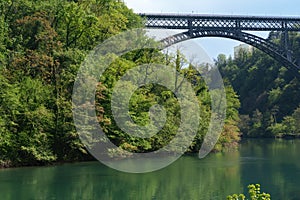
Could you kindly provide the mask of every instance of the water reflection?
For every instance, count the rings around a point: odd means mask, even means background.
[[[230,159],[223,155],[218,155],[210,156],[204,160],[200,160],[195,156],[187,156],[182,158],[169,167],[159,171],[145,174],[128,174],[115,171],[97,163],[91,163],[69,164],[61,166],[52,167],[32,168],[2,170],[0,173],[1,182],[0,187],[1,198],[6,199],[103,199],[107,200],[112,199],[204,199],[218,199],[218,197],[224,199],[225,194],[236,191],[240,186],[239,166],[236,162],[237,153],[232,153]]]
[[[300,140],[246,140],[241,144],[240,152],[243,157],[249,156],[255,158],[251,161],[249,161],[241,165],[241,169],[243,184],[244,185],[255,182],[260,182],[264,190],[269,192],[274,200],[278,199],[293,200],[300,200],[300,194],[299,186],[300,180],[300,161],[299,157],[300,149]]]
[[[196,155],[183,157],[168,167],[159,171],[145,174],[129,174],[118,172],[96,162],[88,163],[68,164],[52,167],[47,167],[12,169],[0,170],[0,189],[1,199],[102,199],[106,200],[115,199],[117,200],[122,199],[139,200],[144,199],[182,199],[186,200],[193,199],[214,200],[225,199],[228,194],[246,191],[246,186],[251,183],[261,183],[262,189],[272,194],[272,200],[281,199],[299,199],[300,195],[298,188],[300,180],[298,152],[300,152],[300,141],[248,140],[243,142],[240,151],[234,152],[211,154],[205,159],[199,160]]]

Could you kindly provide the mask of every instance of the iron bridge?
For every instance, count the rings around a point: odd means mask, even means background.
[[[184,30],[181,33],[165,38],[160,41],[164,44],[164,48],[183,41],[195,38],[206,37],[222,37],[237,40],[253,46],[268,54],[288,68],[299,74],[300,66],[300,60],[297,60],[293,54],[289,41],[289,32],[295,31],[300,31],[300,18],[292,17],[268,17],[246,16],[207,15],[198,15],[152,14],[141,14],[139,15],[145,19],[145,28],[166,29],[175,29]],[[268,39],[265,39],[248,32],[251,31],[272,31],[281,32],[281,44],[279,45],[272,42]]]

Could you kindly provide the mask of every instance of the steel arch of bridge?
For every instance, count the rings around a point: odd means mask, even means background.
[[[300,68],[297,63],[296,59],[292,60],[292,53],[287,52],[280,47],[280,46],[273,43],[267,40],[249,33],[241,32],[230,31],[222,30],[196,30],[198,31],[189,32],[189,31],[177,34],[161,40],[164,48],[168,47],[174,44],[194,38],[207,37],[220,37],[232,39],[240,41],[246,43],[259,49],[266,53],[272,57],[279,62],[283,64],[288,68],[292,70],[300,70]]]
[[[145,25],[147,28],[166,29],[177,29],[188,30],[183,32],[166,38],[161,40],[165,47],[190,39],[204,37],[222,37],[237,40],[253,46],[268,54],[276,60],[280,62],[290,69],[298,72],[300,68],[299,64],[293,56],[292,52],[289,48],[288,33],[290,31],[300,31],[300,18],[284,17],[265,17],[243,16],[224,16],[216,15],[218,16],[200,15],[182,15],[160,14],[139,14],[145,18]],[[281,31],[283,36],[282,46],[276,44],[268,40],[252,34],[244,32],[242,31]]]

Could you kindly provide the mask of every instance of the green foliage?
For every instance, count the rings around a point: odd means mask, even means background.
[[[73,122],[71,98],[73,86],[77,71],[87,52],[100,42],[111,36],[129,28],[140,27],[142,20],[129,9],[122,2],[113,0],[93,1],[59,1],[55,0],[45,1],[20,0],[8,1],[0,0],[0,82],[1,86],[0,97],[0,165],[8,166],[13,165],[28,165],[43,164],[55,161],[91,159],[81,143],[76,132]]]
[[[291,136],[295,136],[296,137],[300,136],[300,107],[296,108],[292,114],[292,115],[284,117],[281,123],[276,123],[272,125],[269,127],[268,128],[275,137]]]
[[[137,90],[130,99],[129,105],[130,109],[129,113],[132,120],[139,125],[148,125],[150,121],[149,110],[152,106],[158,104],[164,107],[166,111],[166,122],[163,128],[155,136],[146,139],[134,137],[127,134],[120,130],[115,122],[111,112],[110,101],[111,95],[116,82],[125,74],[127,70],[135,67],[136,63],[129,59],[135,60],[136,56],[132,53],[130,55],[126,55],[122,58],[117,59],[104,74],[101,81],[101,86],[105,88],[102,92],[101,103],[99,103],[104,111],[104,117],[105,121],[101,124],[107,135],[116,145],[133,152],[146,152],[153,151],[165,146],[171,141],[178,130],[181,120],[180,110],[185,108],[185,112],[190,113],[195,112],[189,108],[191,107],[181,108],[173,92],[166,88],[155,84],[149,84]],[[193,88],[198,97],[200,110],[200,115],[199,130],[192,145],[190,146],[189,151],[194,152],[198,152],[202,143],[210,122],[210,95],[207,87],[203,79],[199,76],[199,72],[190,64],[186,60],[182,54],[178,51],[173,55],[167,55],[165,59],[159,52],[145,52],[135,52],[138,56],[138,63],[139,65],[151,61],[161,62],[165,60],[167,64],[193,83]],[[236,147],[239,140],[239,130],[237,126],[239,118],[238,114],[239,102],[237,95],[229,85],[226,89],[228,108],[226,124],[219,141],[215,148],[218,152],[226,147],[229,148]],[[171,152],[181,151],[182,144],[188,138],[182,137],[180,142],[171,149],[167,150]],[[181,85],[180,79],[176,76],[174,80],[174,85],[175,89],[180,89]],[[139,76],[145,76],[147,79],[147,73],[140,72]],[[124,106],[119,105],[113,109],[119,109]],[[123,85],[129,88],[131,87],[130,83]],[[156,115],[156,120],[160,121],[159,117]],[[189,66],[188,68],[183,66]],[[123,59],[128,58],[128,60]],[[131,122],[126,123],[131,124]]]
[[[260,186],[259,184],[252,184],[248,186],[248,188],[249,200],[271,200],[271,198],[270,194],[265,193],[261,193]],[[246,198],[247,197],[243,194],[235,194],[227,196],[227,200],[245,200]]]
[[[300,95],[298,91],[300,86],[299,81],[292,72],[266,54],[256,49],[251,53],[243,53],[234,59],[224,57],[224,55],[220,55],[216,61],[216,63],[224,77],[238,94],[240,99],[241,104],[240,113],[246,121],[241,123],[240,126],[244,136],[249,137],[283,137],[289,135],[297,135],[295,127],[297,123],[292,115],[299,106],[300,102],[299,101]],[[290,41],[291,47],[298,60],[299,58],[299,33],[290,33]],[[280,32],[272,32],[269,36],[270,40],[275,43],[280,43]]]
[[[0,0],[0,149],[0,166],[37,165],[45,164],[57,161],[70,161],[92,159],[86,149],[80,141],[74,125],[72,111],[72,97],[73,85],[77,72],[87,53],[99,43],[112,36],[128,29],[142,27],[142,19],[126,6],[122,1],[112,0],[81,0],[77,1],[57,0],[44,1],[22,0]],[[174,136],[180,124],[180,106],[174,94],[166,88],[152,84],[139,88],[130,99],[130,115],[135,123],[141,125],[147,125],[150,121],[149,110],[153,105],[160,104],[166,108],[166,124],[158,134],[148,139],[133,137],[121,131],[112,117],[110,101],[113,87],[120,78],[130,69],[138,65],[155,62],[169,65],[191,82],[198,97],[201,116],[199,131],[189,151],[198,151],[205,135],[210,121],[210,97],[207,87],[193,66],[178,51],[176,55],[166,56],[158,50],[138,50],[129,53],[115,60],[105,74],[98,86],[96,94],[96,110],[99,122],[107,135],[116,145],[133,152],[147,152],[156,150],[167,144]],[[226,124],[220,140],[216,149],[220,150],[224,147],[236,144],[239,139],[239,131],[237,127],[239,102],[236,94],[229,85],[226,89],[228,104],[228,108]],[[176,76],[175,87],[180,90],[181,84],[180,79]],[[183,137],[174,148],[180,148],[187,138]],[[191,113],[195,112],[187,105],[186,111]],[[143,42],[154,42],[143,36]],[[163,116],[155,116],[157,120],[163,120]],[[220,58],[222,65],[226,64],[224,58]]]

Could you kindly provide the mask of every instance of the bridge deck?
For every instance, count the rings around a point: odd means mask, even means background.
[[[144,17],[146,21],[145,26],[149,28],[179,29],[198,29],[202,28],[209,29],[220,29],[235,30],[258,31],[300,31],[300,17],[283,17],[261,16],[255,16],[217,15],[202,15],[180,14],[140,14],[140,16]]]

